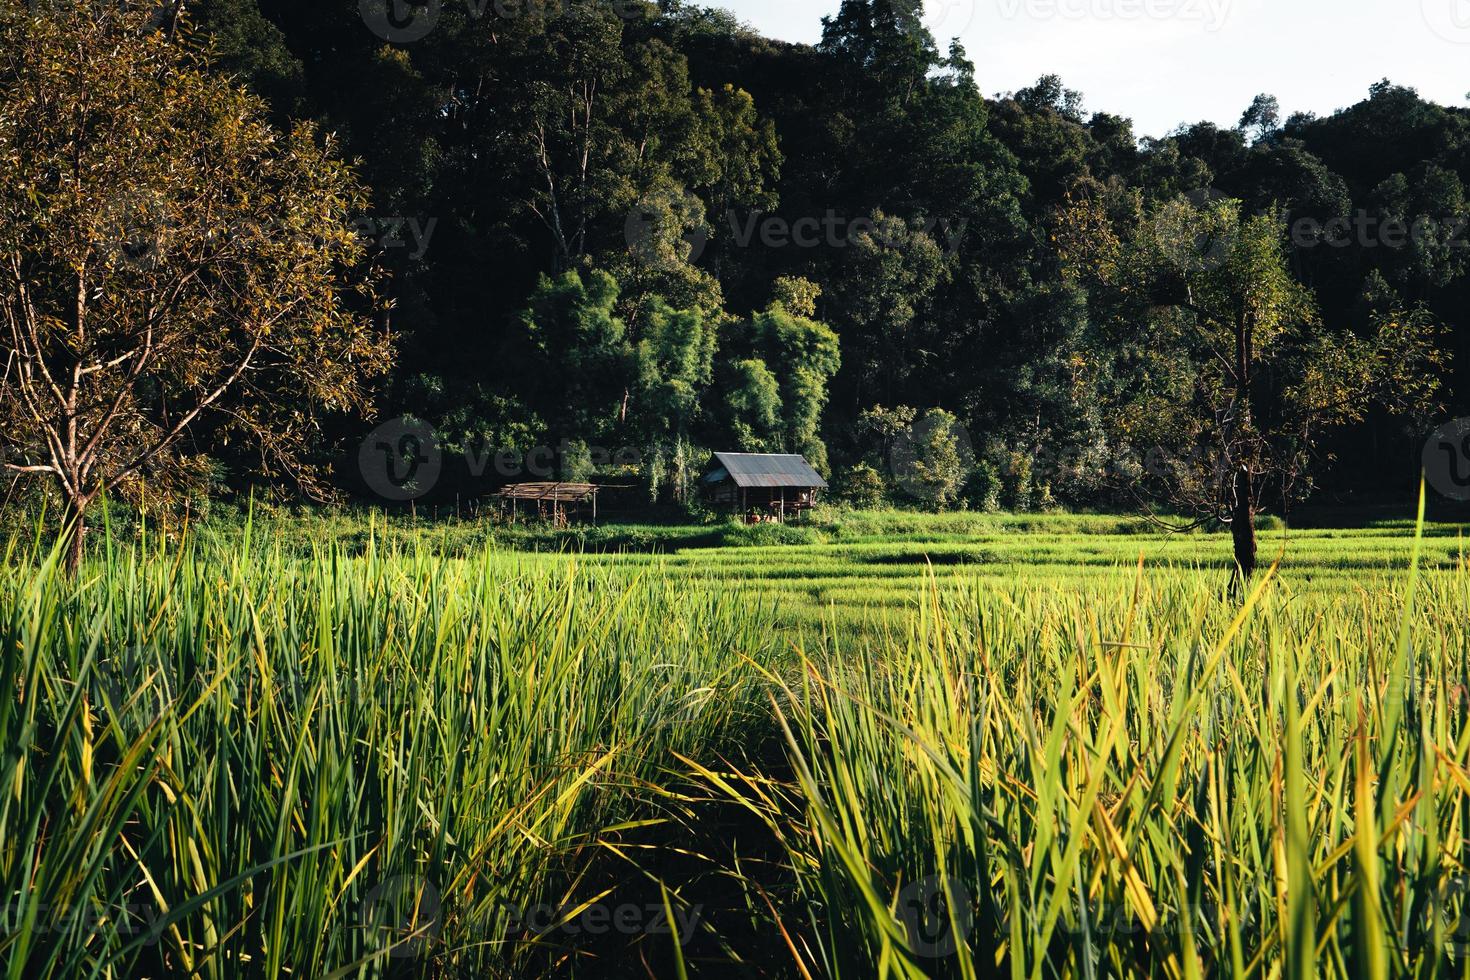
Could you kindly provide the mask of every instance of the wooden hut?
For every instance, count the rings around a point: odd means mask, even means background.
[[[590,517],[594,524],[597,518],[597,500],[599,489],[596,485],[581,483],[521,483],[505,487],[496,495],[504,502],[508,503],[512,519],[517,519],[521,514],[549,519],[557,526],[566,526],[572,519]]]
[[[751,522],[768,521],[782,522],[812,508],[820,491],[829,486],[801,455],[783,454],[715,453],[701,484],[704,498],[711,505],[734,509]]]

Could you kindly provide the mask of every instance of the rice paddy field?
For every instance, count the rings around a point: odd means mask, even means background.
[[[13,536],[0,573],[0,969],[5,977],[989,977],[1470,977],[1470,579],[1458,527],[1400,519],[1353,529],[1265,531],[1262,572],[1243,590],[1229,588],[1227,541],[1219,535],[1160,536],[1126,517],[844,514],[789,528],[622,526],[571,537],[473,525],[415,527],[326,517],[223,524],[188,533],[99,534],[82,575],[67,580],[43,540]]]
[[[275,520],[270,532],[289,551],[304,555],[323,545],[354,553],[374,544],[462,557],[487,548],[535,566],[555,567],[574,555],[585,566],[690,578],[720,586],[741,583],[778,607],[780,628],[814,634],[833,631],[861,636],[903,621],[933,584],[943,590],[984,584],[1029,586],[1037,590],[1086,591],[1131,579],[1141,557],[1148,574],[1194,572],[1202,586],[1226,587],[1233,567],[1230,537],[1223,533],[1168,534],[1136,516],[831,511],[804,523],[782,526],[616,524],[556,531],[455,522],[415,525],[399,522],[374,526],[356,517],[324,522],[312,518]],[[1274,588],[1290,597],[1332,599],[1368,590],[1394,590],[1403,584],[1417,540],[1412,506],[1395,515],[1376,514],[1349,527],[1325,526],[1297,529],[1268,518],[1258,535],[1261,566],[1279,565]],[[1419,537],[1419,568],[1428,574],[1456,570],[1465,560],[1464,523],[1426,523]],[[210,531],[225,547],[237,533]]]
[[[1228,584],[1233,562],[1229,537],[1223,534],[1168,535],[1133,519],[1093,520],[1063,517],[1013,520],[937,515],[910,515],[905,519],[878,519],[868,526],[853,521],[838,534],[815,533],[810,544],[764,544],[684,550],[673,555],[599,556],[599,562],[616,567],[659,568],[671,574],[751,583],[781,607],[783,623],[813,628],[834,625],[862,634],[894,613],[910,613],[934,582],[941,588],[1020,585],[1042,590],[1086,592],[1116,584],[1120,570],[1131,571],[1142,557],[1150,569],[1195,573],[1203,583]],[[1280,563],[1277,588],[1293,596],[1328,598],[1367,589],[1389,589],[1403,581],[1414,549],[1415,526],[1411,520],[1358,529],[1266,530],[1260,536],[1261,564]],[[1458,569],[1465,557],[1460,525],[1427,525],[1422,542],[1421,567],[1432,572]]]

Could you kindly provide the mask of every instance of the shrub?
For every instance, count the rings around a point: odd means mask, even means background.
[[[886,495],[887,487],[881,474],[873,467],[865,463],[859,463],[846,469],[838,479],[837,497],[841,501],[859,509],[870,509],[880,506],[884,501]]]
[[[931,504],[936,510],[943,510],[957,502],[973,461],[973,454],[962,437],[964,433],[956,417],[943,409],[935,408],[926,413],[922,420],[914,426],[894,457],[902,467],[900,478],[906,490],[915,497]]]
[[[1002,509],[1001,497],[1003,486],[999,468],[990,460],[982,460],[977,466],[966,486],[965,497],[972,508],[988,513],[995,513]]]
[[[1013,451],[1008,455],[1005,473],[1007,495],[1011,509],[1017,512],[1030,512],[1034,506],[1033,459],[1029,454],[1021,451]]]

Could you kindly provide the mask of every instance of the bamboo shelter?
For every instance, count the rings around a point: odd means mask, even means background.
[[[583,519],[589,516],[594,525],[597,519],[598,486],[584,483],[543,483],[514,484],[504,488],[496,495],[504,502],[508,502],[512,520],[517,520],[522,511],[529,515],[533,512],[542,519],[550,519],[556,526],[565,526],[575,519]]]

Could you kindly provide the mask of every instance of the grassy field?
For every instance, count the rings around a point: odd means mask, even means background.
[[[269,533],[300,554],[325,546],[358,552],[372,541],[409,550],[426,549],[441,555],[471,555],[485,548],[525,554],[527,562],[557,564],[573,553],[590,565],[748,584],[778,606],[780,623],[813,633],[834,625],[842,632],[863,633],[910,614],[932,578],[942,589],[978,583],[1017,583],[1041,589],[1089,590],[1131,575],[1142,556],[1148,569],[1197,571],[1200,583],[1225,588],[1233,566],[1230,537],[1223,533],[1165,534],[1138,517],[1096,515],[863,512],[829,509],[807,522],[789,526],[761,526],[616,523],[563,530],[452,521],[422,524],[347,516],[328,522],[315,517],[275,519]],[[1394,587],[1403,582],[1415,541],[1414,513],[1406,512],[1345,527],[1290,529],[1269,518],[1260,533],[1261,565],[1281,562],[1277,588],[1289,595],[1328,599]],[[1428,524],[1424,527],[1420,567],[1429,573],[1454,570],[1464,561],[1463,524]],[[228,524],[218,532],[222,546],[238,531]]]
[[[749,582],[776,601],[786,622],[809,627],[832,623],[862,631],[879,619],[913,611],[931,577],[943,588],[1018,584],[1042,590],[1085,591],[1105,587],[1144,559],[1149,567],[1194,572],[1202,583],[1226,586],[1233,563],[1229,538],[1222,534],[1165,535],[1130,520],[1043,519],[1015,521],[920,515],[905,519],[886,518],[852,521],[837,534],[818,534],[817,543],[802,545],[742,545],[681,551],[669,557],[618,555],[599,558],[604,565],[661,568],[673,574]],[[1414,534],[1411,522],[1365,529],[1264,532],[1260,541],[1263,564],[1281,560],[1281,587],[1292,595],[1340,596],[1364,589],[1391,589],[1409,566]],[[1458,526],[1427,527],[1422,564],[1427,571],[1454,570],[1464,561],[1463,545]]]
[[[797,528],[613,526],[572,539],[541,529],[278,516],[98,542],[77,582],[59,576],[45,550],[17,537],[0,572],[0,973],[11,979],[74,976],[777,976],[781,977],[1470,976],[1470,584],[1458,528],[1397,520],[1355,530],[1267,531],[1261,553],[1281,567],[1231,597],[1222,536],[1159,537],[1131,518],[834,513]]]

